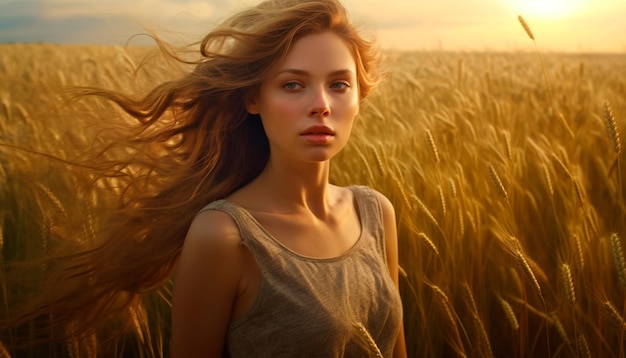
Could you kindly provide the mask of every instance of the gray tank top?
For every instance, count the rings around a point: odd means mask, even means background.
[[[227,348],[231,357],[368,357],[374,348],[363,343],[368,334],[384,357],[391,357],[402,318],[401,300],[398,292],[390,276],[386,265],[385,244],[380,203],[372,190],[362,186],[352,186],[361,227],[361,235],[353,247],[339,257],[324,259],[313,258],[300,255],[287,248],[275,239],[244,209],[228,201],[220,200],[210,204],[202,210],[218,210],[226,212],[233,218],[241,234],[242,244],[247,246],[255,258],[261,273],[260,289],[253,307],[242,316],[230,322],[227,334]]]

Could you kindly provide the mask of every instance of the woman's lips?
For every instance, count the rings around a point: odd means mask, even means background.
[[[326,126],[311,126],[301,133],[301,137],[302,137],[308,142],[314,144],[325,144],[329,142],[334,136],[334,131]]]

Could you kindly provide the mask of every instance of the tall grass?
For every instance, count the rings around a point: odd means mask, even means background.
[[[388,78],[363,107],[350,143],[333,163],[331,179],[338,184],[367,184],[381,191],[393,201],[397,212],[400,245],[401,285],[409,356],[552,357],[588,356],[623,357],[626,304],[623,241],[626,236],[626,205],[620,136],[626,120],[626,74],[626,57],[617,55],[568,55],[544,54],[541,63],[533,53],[473,53],[417,52],[389,54]],[[116,113],[108,104],[90,100],[68,104],[59,93],[59,86],[92,84],[138,92],[171,76],[156,63],[135,74],[134,69],[144,51],[117,48],[38,45],[2,45],[0,54],[0,215],[3,241],[0,271],[4,262],[45,254],[54,245],[83,245],[66,240],[68,230],[82,230],[84,239],[96,234],[107,213],[100,211],[116,183],[90,183],[79,180],[78,169],[34,152],[42,152],[70,160],[85,153],[99,137],[105,113]],[[109,343],[105,333],[62,345],[45,345],[46,353],[75,356],[131,354],[145,356],[167,355],[170,293],[166,290],[145,297],[139,311],[129,312],[134,322],[126,336]],[[2,309],[9,310],[23,292],[2,282]],[[5,343],[20,334],[28,336],[28,329],[4,334]]]

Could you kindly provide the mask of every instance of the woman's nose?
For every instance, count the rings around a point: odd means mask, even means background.
[[[315,90],[310,111],[310,115],[315,116],[327,117],[330,113],[330,105],[328,95],[323,87],[319,89]]]

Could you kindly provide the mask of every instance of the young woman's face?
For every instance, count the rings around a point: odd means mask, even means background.
[[[287,159],[309,162],[320,162],[333,158],[346,144],[350,135],[354,119],[359,109],[359,96],[355,61],[350,51],[342,39],[333,33],[326,33],[307,35],[296,42],[285,59],[271,70],[269,77],[263,82],[258,95],[247,107],[250,113],[259,114],[270,143],[270,152],[272,157],[281,156]]]

